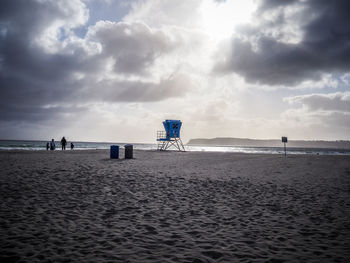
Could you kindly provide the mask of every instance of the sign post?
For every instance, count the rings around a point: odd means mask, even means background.
[[[282,137],[282,142],[284,143],[284,147],[285,155],[286,157],[286,144],[288,141],[287,137]]]

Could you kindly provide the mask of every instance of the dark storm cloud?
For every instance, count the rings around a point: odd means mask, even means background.
[[[35,120],[48,118],[52,113],[63,109],[49,110],[43,110],[40,106],[63,100],[67,95],[72,93],[70,79],[71,71],[78,67],[82,59],[67,55],[53,54],[46,54],[41,47],[35,44],[35,38],[43,32],[43,30],[59,20],[70,19],[71,15],[58,8],[57,3],[48,1],[44,2],[20,0],[12,1],[5,1],[1,1],[0,16],[0,86],[1,90],[0,105],[1,111],[0,120]]]
[[[115,61],[114,68],[115,72],[130,74],[144,74],[159,56],[168,53],[176,48],[177,43],[172,41],[169,36],[168,36],[159,30],[152,31],[149,27],[142,23],[122,23],[102,22],[102,21],[92,28],[88,34],[88,38],[101,44],[103,48],[103,55],[114,59]]]
[[[226,73],[236,72],[244,77],[247,82],[271,85],[295,85],[305,80],[318,80],[323,73],[345,73],[349,71],[350,67],[350,1],[345,0],[329,1],[312,0],[306,1],[289,0],[289,1],[266,0],[261,2],[255,16],[260,17],[271,16],[269,21],[261,19],[261,25],[256,27],[246,26],[241,28],[240,37],[233,38],[229,57],[216,64],[215,71]],[[282,28],[299,24],[302,38],[297,44],[280,41],[283,36]],[[286,19],[286,8],[298,10],[292,19]]]
[[[49,117],[52,119],[57,119],[62,117],[71,115],[77,113],[85,112],[88,110],[86,107],[76,106],[54,106],[48,107],[32,105],[2,104],[0,107],[0,121],[10,122],[14,120],[19,121],[45,122]]]
[[[57,1],[2,0],[0,4],[0,104],[0,121],[19,120],[35,121],[48,119],[53,116],[63,116],[68,112],[80,112],[83,108],[57,105],[76,105],[104,101],[112,102],[125,101],[151,101],[162,100],[171,96],[180,96],[187,87],[175,87],[176,83],[183,84],[175,78],[151,84],[136,80],[132,81],[121,81],[104,86],[100,83],[108,83],[101,77],[106,71],[107,61],[114,60],[113,73],[127,75],[137,78],[149,74],[149,69],[159,57],[167,54],[173,50],[176,43],[160,31],[154,31],[142,24],[138,23],[133,24],[100,22],[91,29],[85,39],[78,39],[66,41],[65,46],[61,46],[63,40],[72,39],[73,30],[85,24],[88,11],[80,1],[76,0],[67,2]],[[51,44],[52,39],[41,38],[47,33],[48,28],[54,27],[58,24],[62,26],[56,27],[53,51],[45,48]],[[103,47],[99,52],[97,46]],[[96,45],[96,49],[88,45]]]

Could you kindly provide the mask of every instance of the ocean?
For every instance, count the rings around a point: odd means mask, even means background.
[[[232,146],[198,146],[200,145],[193,146],[185,145],[186,151],[197,151],[220,152],[254,153],[271,154],[284,154],[284,147],[254,147]],[[0,150],[29,150],[33,151],[42,150],[46,150],[46,145],[47,141],[16,140],[0,140]],[[287,147],[287,154],[306,154],[317,155],[315,154],[324,155],[350,155],[350,149],[313,148],[299,148]],[[111,145],[119,145],[122,149],[126,143],[115,142],[73,142],[75,147],[74,150],[108,149],[109,149]],[[134,143],[133,145],[134,149],[145,150],[157,150],[157,143],[152,144]],[[56,142],[56,150],[61,150],[60,142]],[[70,150],[70,141],[67,145],[67,150]]]

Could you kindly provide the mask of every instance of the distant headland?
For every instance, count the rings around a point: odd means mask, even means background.
[[[220,138],[216,138],[206,139],[202,138],[190,139],[187,145],[192,145],[215,146],[235,146],[268,147],[282,147],[283,145],[280,139],[258,139],[238,138],[222,137]],[[314,148],[327,148],[346,149],[350,149],[350,141],[344,140],[331,141],[317,140],[288,140],[287,147]]]

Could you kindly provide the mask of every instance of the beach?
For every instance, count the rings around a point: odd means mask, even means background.
[[[164,152],[135,150],[133,159],[123,159],[123,151],[120,159],[109,159],[109,150],[90,150],[68,151],[0,151],[0,194],[1,198],[0,221],[0,262],[7,262],[322,262],[350,262],[350,156],[324,155],[295,155],[289,156],[266,154],[251,154],[212,152]]]

